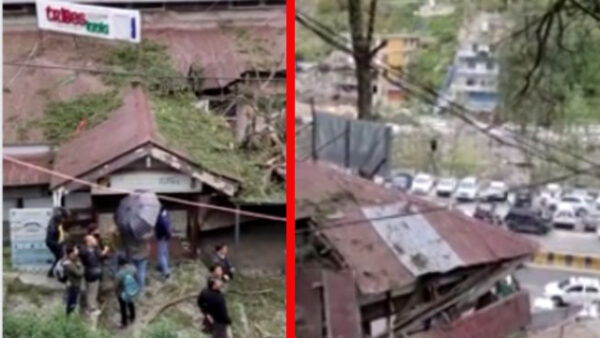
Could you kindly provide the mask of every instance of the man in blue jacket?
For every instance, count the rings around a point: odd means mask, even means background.
[[[170,222],[169,216],[167,210],[163,207],[159,215],[155,229],[155,235],[157,242],[157,251],[158,269],[162,274],[165,279],[170,278],[169,257],[169,252],[168,243],[171,237]]]

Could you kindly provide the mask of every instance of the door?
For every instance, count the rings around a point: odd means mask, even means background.
[[[585,291],[586,301],[596,301],[600,300],[600,293],[598,287],[594,286],[589,286],[585,288]]]
[[[564,301],[567,303],[572,304],[579,304],[577,305],[583,304],[585,299],[584,294],[583,286],[579,285],[571,285],[567,290],[564,297]]]

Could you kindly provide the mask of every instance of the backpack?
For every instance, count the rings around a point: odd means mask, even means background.
[[[137,282],[132,273],[126,273],[122,278],[122,287],[121,298],[126,302],[131,302],[136,298],[139,293],[139,286]]]
[[[66,259],[60,259],[55,266],[53,272],[54,277],[59,281],[62,283],[66,283],[67,279],[67,276],[64,268],[65,260]]]

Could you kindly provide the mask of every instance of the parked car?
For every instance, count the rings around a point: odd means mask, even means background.
[[[555,228],[562,228],[575,229],[577,225],[578,220],[576,215],[577,215],[575,208],[570,204],[566,203],[562,203],[557,206],[557,209],[554,214],[552,219],[552,223]]]
[[[552,183],[546,186],[540,195],[539,201],[541,206],[546,208],[550,211],[554,212],[560,200],[562,192],[562,188],[558,184]]]
[[[589,206],[593,203],[593,199],[587,195],[577,194],[568,194],[570,195],[563,196],[560,201],[560,205],[567,204],[572,206],[574,210],[577,217],[582,217],[589,213]]]
[[[474,177],[468,177],[463,179],[462,179],[458,185],[457,189],[455,193],[455,198],[459,201],[473,201],[477,199],[478,194],[478,190],[477,179]]]
[[[600,229],[600,205],[599,206],[596,201],[592,207],[590,207],[588,214],[583,217],[583,223],[584,231],[596,231],[599,227]]]
[[[538,212],[528,208],[511,208],[505,217],[504,221],[508,229],[515,232],[522,232],[533,233],[542,235],[547,233],[551,230],[548,222],[541,217]]]
[[[520,189],[515,192],[513,206],[517,208],[527,208],[532,206],[533,204],[534,195],[532,191],[528,189]]]
[[[396,173],[391,179],[391,186],[396,189],[403,191],[407,191],[411,189],[413,179],[412,175],[411,175],[407,173]]]
[[[492,201],[503,202],[508,199],[508,188],[507,184],[501,181],[491,181],[487,186],[480,194],[480,199],[487,201]]]
[[[494,206],[489,204],[481,204],[476,206],[475,211],[473,215],[474,218],[487,222],[493,225],[501,225],[502,222],[500,217],[496,214]]]
[[[430,193],[433,188],[435,184],[435,179],[431,175],[423,173],[419,173],[415,178],[412,183],[411,192],[415,194],[426,195]]]
[[[588,304],[600,301],[600,281],[594,278],[580,277],[573,277],[566,280],[554,282],[552,282],[546,285],[544,291],[546,297],[550,298],[553,302],[559,306],[566,305],[581,305]]]
[[[436,187],[436,192],[437,196],[442,197],[448,197],[452,196],[452,195],[456,189],[457,185],[457,180],[453,178],[444,178],[440,180],[439,180]]]

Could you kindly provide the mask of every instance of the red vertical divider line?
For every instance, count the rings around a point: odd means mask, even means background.
[[[286,178],[287,182],[286,195],[286,216],[287,220],[286,235],[286,287],[287,303],[286,315],[287,313],[286,327],[287,337],[295,337],[295,217],[294,213],[295,209],[295,106],[295,0],[288,0],[286,4],[286,92],[286,104],[287,149]]]

